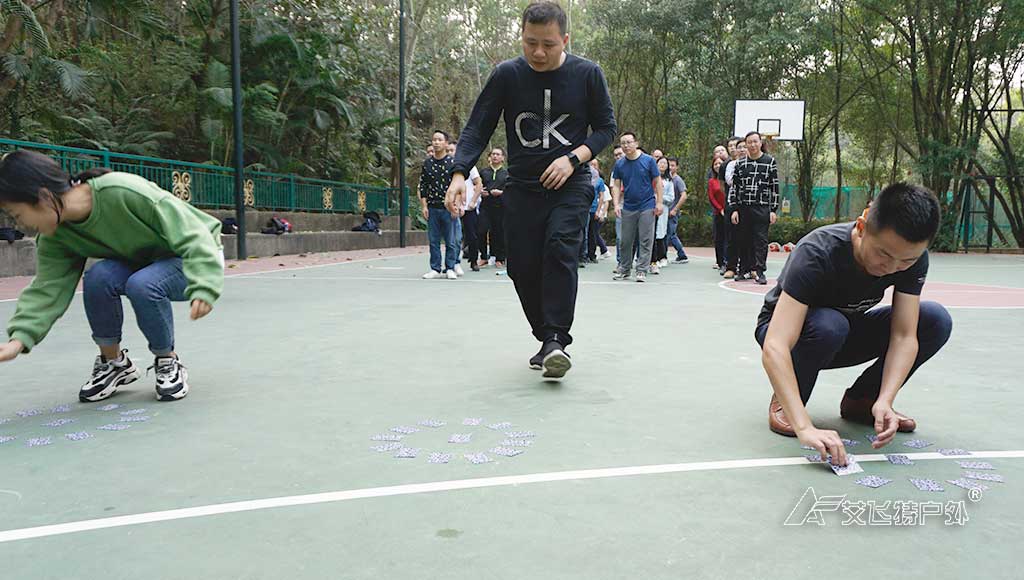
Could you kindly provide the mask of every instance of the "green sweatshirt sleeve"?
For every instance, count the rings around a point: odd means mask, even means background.
[[[28,353],[45,337],[56,322],[68,309],[84,270],[86,259],[70,252],[63,245],[44,236],[38,236],[37,241],[37,273],[31,284],[20,294],[14,316],[10,319],[7,330],[10,340],[20,340],[24,346],[24,352]]]
[[[183,260],[183,272],[188,282],[185,294],[190,301],[198,299],[213,305],[221,295],[224,283],[224,266],[223,251],[219,241],[215,239],[207,224],[194,214],[192,208],[176,198],[167,197],[154,204],[155,225],[173,252]]]

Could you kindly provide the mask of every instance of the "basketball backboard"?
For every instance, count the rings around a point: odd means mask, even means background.
[[[752,131],[760,132],[763,137],[781,141],[803,141],[805,102],[801,100],[737,100],[735,103],[734,134],[741,137]]]

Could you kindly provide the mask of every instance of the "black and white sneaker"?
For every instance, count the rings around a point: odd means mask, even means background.
[[[544,350],[543,345],[540,351],[529,359],[529,366],[531,370],[543,370]]]
[[[115,394],[118,388],[131,383],[141,378],[141,373],[127,356],[127,350],[122,350],[119,359],[115,361],[109,361],[98,355],[93,367],[91,380],[81,388],[79,398],[81,402],[94,402],[103,400]]]
[[[541,351],[543,372],[542,376],[545,378],[562,378],[571,368],[572,364],[568,354],[564,352],[564,348],[559,342],[552,340],[548,340],[544,345]]]
[[[172,401],[182,399],[188,394],[189,388],[187,381],[188,372],[185,366],[181,364],[177,356],[164,356],[155,358],[155,364],[149,369],[156,368],[156,396],[159,401]]]

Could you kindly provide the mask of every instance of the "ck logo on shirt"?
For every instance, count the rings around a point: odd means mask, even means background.
[[[550,137],[554,136],[563,146],[570,146],[571,142],[556,130],[556,127],[568,118],[570,114],[564,114],[552,123],[551,118],[551,89],[544,89],[544,113],[543,118],[532,112],[524,112],[519,114],[515,121],[515,127],[516,133],[523,147],[532,148],[542,145],[544,149],[550,148]],[[528,141],[523,134],[521,125],[523,120],[532,119],[542,123],[542,137]]]

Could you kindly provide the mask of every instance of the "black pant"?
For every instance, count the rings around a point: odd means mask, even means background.
[[[713,217],[712,224],[716,260],[716,264],[721,267],[726,265],[726,227],[725,223],[726,219],[722,214],[716,212]]]
[[[506,258],[505,243],[504,210],[502,205],[489,204],[485,201],[481,207],[478,222],[478,236],[481,259],[487,259],[493,255],[496,261],[504,262]]]
[[[578,278],[578,261],[585,227],[593,197],[593,190],[589,176],[573,178],[559,190],[546,190],[538,183],[508,182],[504,194],[505,228],[508,251],[507,273],[513,281],[523,309],[535,337],[541,341],[553,338],[565,346],[572,343],[572,337],[569,333],[574,317]]]
[[[597,259],[596,251],[599,244],[598,241],[600,238],[600,230],[603,223],[596,219],[596,213],[589,213],[587,248],[587,258],[592,261]]]
[[[768,231],[770,223],[770,208],[766,206],[739,206],[740,222],[738,226],[738,235],[737,250],[739,255],[740,267],[744,269],[736,272],[765,272],[768,249]]]
[[[726,266],[728,270],[738,273],[740,272],[739,268],[747,266],[744,264],[740,264],[739,234],[739,227],[731,222],[731,211],[727,209],[724,217],[725,227]]]
[[[892,307],[879,307],[863,314],[847,316],[832,308],[811,307],[808,311],[800,337],[791,354],[802,401],[806,404],[810,397],[820,370],[853,367],[875,359],[875,363],[864,370],[848,391],[851,398],[876,400],[879,394],[891,330]],[[907,378],[941,349],[951,335],[952,320],[947,310],[938,303],[925,301],[920,304],[917,335],[919,346],[917,356]],[[765,323],[755,329],[755,339],[763,346],[769,324]]]
[[[466,250],[464,256],[471,263],[475,263],[479,256],[478,221],[478,216],[475,210],[469,210],[462,216],[462,220],[464,243]]]

